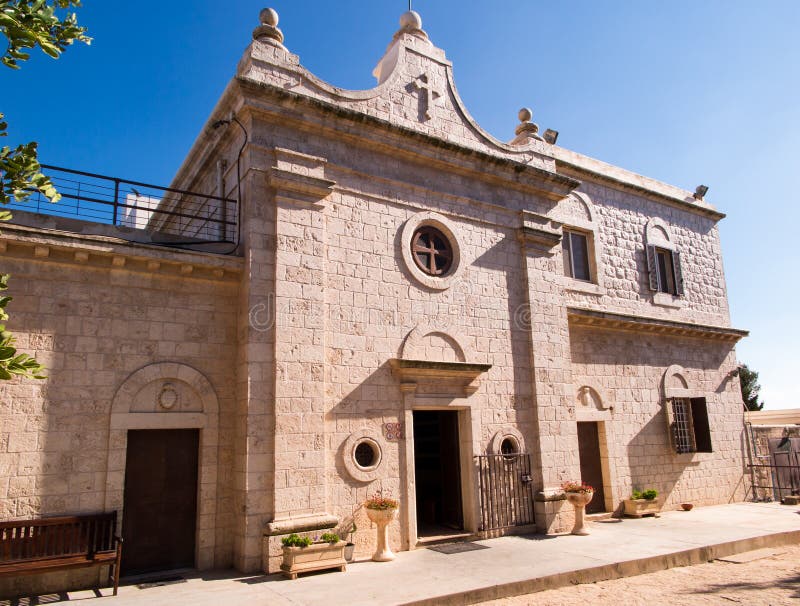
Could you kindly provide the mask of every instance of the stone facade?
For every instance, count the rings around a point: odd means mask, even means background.
[[[241,571],[277,570],[281,534],[356,524],[357,555],[366,557],[374,546],[374,531],[359,504],[379,488],[399,498],[402,511],[389,532],[393,548],[414,549],[421,534],[425,498],[415,478],[415,413],[453,410],[461,526],[467,534],[486,532],[476,455],[498,454],[505,438],[531,458],[536,530],[559,533],[571,523],[571,508],[559,497],[559,484],[582,475],[577,423],[596,424],[605,511],[616,512],[632,488],[657,488],[668,507],[687,500],[703,505],[743,499],[742,407],[733,346],[745,333],[730,328],[717,222],[724,216],[693,194],[571,152],[542,139],[524,111],[516,138],[505,144],[479,129],[462,105],[444,52],[432,45],[416,16],[408,13],[375,72],[379,85],[370,91],[343,91],[318,80],[282,43],[275,16],[266,11],[240,66],[172,184],[178,188],[213,192],[221,160],[229,192],[239,197],[239,248],[234,256],[171,250],[97,237],[18,227],[0,233],[15,292],[13,324],[22,348],[36,354],[50,370],[47,382],[14,382],[0,387],[0,519],[122,508],[127,430],[191,427],[202,430],[196,566],[234,566]],[[674,398],[704,402],[713,452],[675,452],[670,431]],[[414,262],[410,241],[424,225],[438,229],[451,246],[451,268],[442,276],[429,276]],[[681,256],[682,295],[651,291],[647,245]],[[565,276],[563,238],[571,229],[586,238],[591,281]],[[176,389],[187,409],[163,411],[152,403],[166,390]],[[353,449],[366,440],[376,460],[357,465]],[[220,119],[230,126],[210,129]]]

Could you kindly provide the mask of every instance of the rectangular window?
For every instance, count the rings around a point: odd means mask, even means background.
[[[711,439],[706,400],[705,398],[675,398],[668,402],[673,447],[677,453],[712,452]]]
[[[646,248],[650,287],[652,291],[660,292],[678,296],[684,296],[683,281],[680,260],[680,254],[676,251],[660,248],[649,244]]]
[[[573,231],[565,229],[562,241],[562,254],[563,258],[565,275],[580,280],[587,281],[591,281],[591,277],[589,257],[589,247],[587,234]]]

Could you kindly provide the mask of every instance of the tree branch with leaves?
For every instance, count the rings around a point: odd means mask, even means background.
[[[90,44],[91,40],[85,33],[86,28],[78,25],[76,15],[64,10],[80,6],[80,0],[57,0],[50,2],[43,0],[0,0],[0,33],[6,38],[7,47],[0,59],[0,63],[11,69],[20,69],[20,64],[30,58],[28,50],[38,48],[54,59],[59,58],[63,51],[75,42]],[[25,200],[35,192],[39,192],[52,202],[58,202],[60,196],[49,178],[42,173],[38,157],[37,142],[0,147],[0,202],[4,205]],[[14,336],[0,323],[0,380],[10,380],[14,375],[39,379],[44,378],[42,365],[27,354],[17,354]],[[7,305],[13,298],[0,293],[0,322],[8,321]],[[9,274],[0,274],[0,292],[8,289]],[[0,112],[0,137],[6,137],[8,125]],[[0,210],[0,221],[8,221],[12,215],[6,210]]]

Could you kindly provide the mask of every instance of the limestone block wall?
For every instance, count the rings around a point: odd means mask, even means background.
[[[567,225],[589,230],[594,233],[598,289],[591,290],[577,280],[565,280],[565,303],[571,306],[680,321],[721,326],[729,326],[729,313],[718,228],[714,219],[650,199],[645,196],[585,180],[577,193],[561,202],[550,214]],[[645,247],[647,243],[646,227],[655,218],[661,220],[669,231],[680,254],[685,293],[684,297],[655,297],[649,287]]]
[[[616,506],[634,489],[653,488],[658,490],[668,508],[687,501],[700,505],[720,504],[743,499],[745,491],[743,475],[745,450],[741,396],[738,381],[727,374],[737,367],[732,344],[647,334],[572,327],[570,331],[573,381],[575,386],[589,386],[603,394],[607,405],[612,406],[611,419],[605,422],[606,434],[612,437],[605,446],[611,472],[610,482]],[[680,364],[685,369],[690,389],[706,396],[713,453],[676,454],[671,447],[662,388],[663,375],[671,364]]]
[[[116,498],[107,493],[119,461],[109,456],[111,409],[117,391],[136,370],[160,361],[189,366],[208,380],[219,405],[218,419],[214,419],[215,435],[208,438],[219,445],[211,455],[219,472],[213,503],[202,503],[200,509],[210,514],[198,536],[199,548],[213,544],[205,565],[226,566],[231,565],[233,512],[229,469],[232,465],[234,436],[233,415],[235,376],[237,297],[240,261],[195,253],[183,253],[82,238],[16,231],[4,227],[4,270],[12,274],[10,294],[14,297],[8,326],[17,336],[19,350],[34,354],[48,369],[46,381],[18,380],[0,383],[0,520],[101,511],[110,505],[121,510]]]

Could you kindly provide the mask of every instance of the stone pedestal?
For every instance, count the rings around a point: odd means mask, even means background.
[[[397,516],[397,508],[383,510],[379,510],[366,508],[366,512],[369,519],[378,526],[377,531],[377,548],[371,560],[379,562],[391,561],[395,559],[395,555],[390,548],[388,538],[388,525]]]
[[[593,492],[566,492],[566,499],[572,504],[575,510],[575,522],[570,534],[583,536],[590,534],[585,524],[585,506],[591,501],[593,496]]]

